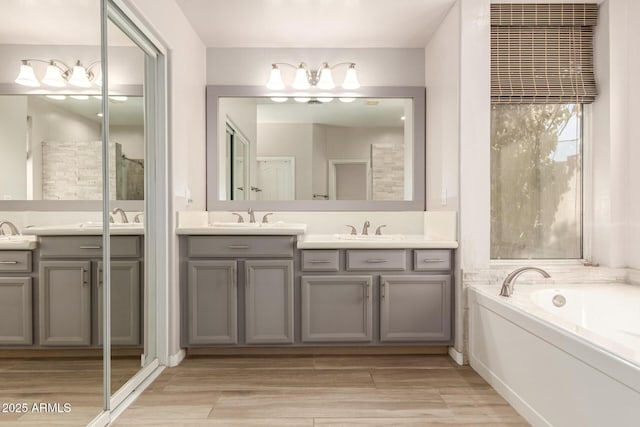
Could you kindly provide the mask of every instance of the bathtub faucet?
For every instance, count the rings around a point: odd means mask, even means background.
[[[504,281],[499,295],[501,296],[510,297],[513,293],[515,281],[520,275],[528,271],[536,271],[540,273],[543,277],[548,278],[552,277],[545,270],[535,267],[521,267],[508,274]]]

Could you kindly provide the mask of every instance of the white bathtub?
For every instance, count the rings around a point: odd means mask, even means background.
[[[523,415],[534,426],[640,426],[640,286],[615,284],[597,285],[573,285],[555,287],[518,283],[512,298],[499,297],[499,286],[474,286],[469,289],[469,357],[471,366]]]

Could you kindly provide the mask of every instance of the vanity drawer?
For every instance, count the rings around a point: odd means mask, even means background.
[[[0,272],[18,272],[23,273],[32,271],[32,251],[0,251]]]
[[[294,240],[294,236],[189,236],[187,249],[189,257],[293,257]]]
[[[301,262],[303,271],[328,271],[335,272],[339,271],[339,250],[303,250]]]
[[[439,271],[451,269],[451,252],[448,250],[414,250],[414,271],[432,271],[437,270]]]
[[[351,271],[370,270],[406,270],[406,250],[347,250],[347,270]]]
[[[102,236],[46,236],[40,238],[40,256],[43,258],[102,258],[103,250]],[[110,241],[111,257],[126,257],[133,258],[140,257],[140,239],[136,236],[112,236]]]

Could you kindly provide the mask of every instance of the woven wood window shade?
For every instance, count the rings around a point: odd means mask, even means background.
[[[597,94],[593,62],[593,28],[597,23],[598,4],[491,4],[491,98],[493,103],[593,103]]]

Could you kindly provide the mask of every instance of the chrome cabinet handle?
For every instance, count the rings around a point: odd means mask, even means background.
[[[98,273],[98,281],[97,286],[98,288],[102,287],[103,282],[103,278],[102,273],[103,275],[103,270],[98,270],[97,275]]]
[[[365,296],[367,299],[370,298],[370,286],[369,284],[365,284]]]
[[[229,244],[228,249],[249,249],[249,245],[230,245]]]
[[[83,268],[82,267],[80,271],[81,275],[81,281],[84,286],[88,285],[88,281],[85,278],[85,269]]]
[[[427,263],[432,263],[441,262],[445,261],[443,259],[431,258],[426,258],[422,260],[422,262]]]
[[[388,286],[388,282],[384,282],[382,285],[381,290],[381,298],[385,298],[386,294],[386,287]]]
[[[13,265],[18,264],[18,261],[0,261],[0,264],[7,265]]]
[[[384,263],[388,261],[385,259],[367,259],[366,262],[369,263]]]
[[[309,262],[313,264],[326,264],[332,262],[329,260],[310,260]]]
[[[102,249],[102,247],[100,246],[80,246],[80,249]]]

